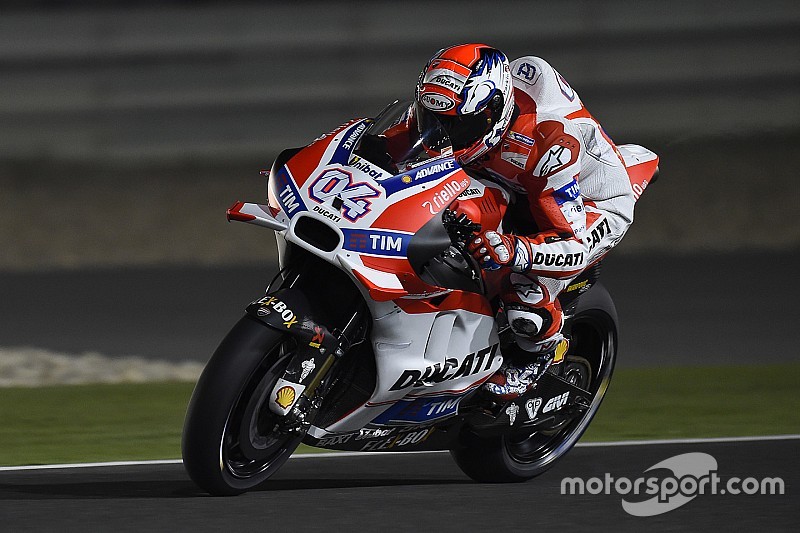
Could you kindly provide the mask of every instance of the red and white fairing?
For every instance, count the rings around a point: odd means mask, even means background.
[[[371,340],[377,364],[377,384],[374,394],[365,404],[326,428],[311,427],[310,435],[319,439],[328,433],[354,431],[364,427],[398,401],[422,397],[460,395],[479,386],[498,369],[502,361],[492,308],[483,295],[427,285],[415,272],[406,255],[412,236],[457,198],[476,203],[475,214],[485,211],[497,225],[502,215],[502,194],[467,176],[450,157],[433,158],[395,176],[353,153],[358,140],[369,124],[368,120],[355,120],[318,139],[269,175],[269,205],[237,203],[229,211],[229,218],[275,229],[281,249],[281,241],[292,243],[328,261],[349,274],[365,298],[373,318]],[[337,236],[333,245],[323,248],[307,239],[302,230],[309,218],[324,225]]]

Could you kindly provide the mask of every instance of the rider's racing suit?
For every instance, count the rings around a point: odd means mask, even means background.
[[[498,147],[470,166],[502,182],[515,191],[517,199],[508,209],[521,222],[512,230],[518,235],[525,235],[514,259],[514,271],[504,281],[501,298],[518,345],[527,352],[551,351],[562,338],[563,313],[556,298],[575,276],[598,261],[621,240],[633,220],[634,194],[624,165],[615,145],[583,105],[577,94],[561,75],[545,61],[528,55],[510,63],[518,112]],[[512,216],[507,216],[503,224],[510,225]]]

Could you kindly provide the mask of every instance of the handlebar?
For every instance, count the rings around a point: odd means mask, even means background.
[[[462,250],[465,248],[466,244],[473,235],[481,231],[481,226],[473,221],[465,214],[457,215],[455,211],[447,209],[442,213],[442,222],[451,240],[452,244]]]

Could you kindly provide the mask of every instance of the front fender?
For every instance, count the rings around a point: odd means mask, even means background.
[[[324,325],[316,322],[312,316],[311,306],[305,294],[297,289],[285,288],[263,297],[249,304],[246,310],[248,314],[266,325],[296,338],[301,345],[306,345],[316,350],[325,352],[335,350],[338,346],[338,339],[332,335]]]
[[[302,397],[310,400],[321,380],[330,368],[340,348],[340,340],[328,330],[326,326],[315,321],[312,316],[311,307],[305,294],[298,289],[286,288],[277,291],[251,303],[246,310],[247,314],[269,327],[295,338],[297,342],[295,352],[284,374],[275,385],[270,396],[269,407],[274,413],[285,416],[289,413]]]

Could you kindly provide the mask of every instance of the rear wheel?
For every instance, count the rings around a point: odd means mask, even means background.
[[[183,461],[189,475],[200,487],[214,495],[232,495],[241,493],[255,487],[267,479],[285,462],[300,443],[302,436],[285,430],[282,423],[283,418],[272,413],[268,407],[269,395],[294,354],[295,341],[290,337],[269,327],[246,315],[234,327],[222,342],[204,370],[195,388],[187,411],[182,440]]]
[[[592,308],[578,311],[572,320],[570,352],[567,356],[561,374],[563,378],[591,393],[588,409],[545,430],[532,431],[524,428],[511,433],[498,436],[482,437],[471,432],[465,433],[460,446],[450,451],[461,469],[474,480],[484,482],[515,482],[528,480],[542,473],[551,467],[572,448],[587,428],[599,408],[609,384],[615,363],[617,331],[614,310],[607,293],[601,287],[603,296],[611,306],[611,312],[607,313],[602,309]]]

